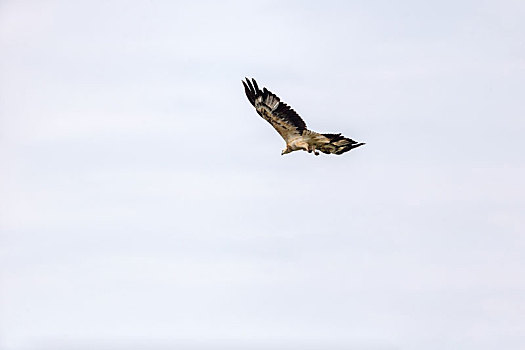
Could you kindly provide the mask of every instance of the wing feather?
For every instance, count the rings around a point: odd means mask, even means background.
[[[307,130],[306,125],[302,118],[290,107],[286,104],[280,101],[280,98],[265,88],[260,90],[254,78],[250,80],[246,78],[246,81],[242,81],[248,99],[255,108],[259,115],[269,122],[286,141],[292,137],[301,136],[304,130]]]

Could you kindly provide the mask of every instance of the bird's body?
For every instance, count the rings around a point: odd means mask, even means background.
[[[341,154],[364,144],[345,137],[340,134],[321,134],[307,129],[305,122],[302,119],[294,110],[280,100],[277,96],[266,89],[260,90],[255,80],[247,80],[243,82],[246,94],[250,102],[255,108],[258,114],[271,124],[286,142],[286,147],[281,154],[285,154],[299,150],[303,150],[318,155],[320,151],[326,154]]]

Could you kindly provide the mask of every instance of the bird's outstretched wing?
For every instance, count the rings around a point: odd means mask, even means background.
[[[286,104],[280,101],[279,97],[264,88],[260,90],[254,78],[251,82],[246,77],[246,81],[242,81],[249,101],[256,109],[257,113],[270,123],[283,138],[286,141],[294,137],[301,136],[306,129],[306,124],[298,114],[290,107]]]

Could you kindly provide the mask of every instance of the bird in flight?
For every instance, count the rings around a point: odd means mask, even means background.
[[[242,81],[248,99],[261,117],[270,123],[286,142],[286,148],[280,153],[283,155],[298,150],[302,150],[319,155],[319,151],[328,154],[334,154],[339,155],[365,144],[357,142],[340,134],[321,134],[307,129],[306,125],[302,118],[290,107],[286,104],[280,101],[279,97],[269,91],[265,88],[261,91],[256,83],[255,79],[250,80],[245,78],[246,81]]]

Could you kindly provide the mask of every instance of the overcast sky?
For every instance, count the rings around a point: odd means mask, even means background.
[[[287,349],[467,349],[525,349],[525,1],[216,1],[3,1],[0,5],[0,350]],[[245,97],[240,79],[252,76],[294,108],[313,131],[341,133],[367,145],[340,156],[295,152],[281,157],[284,141],[254,110]]]

